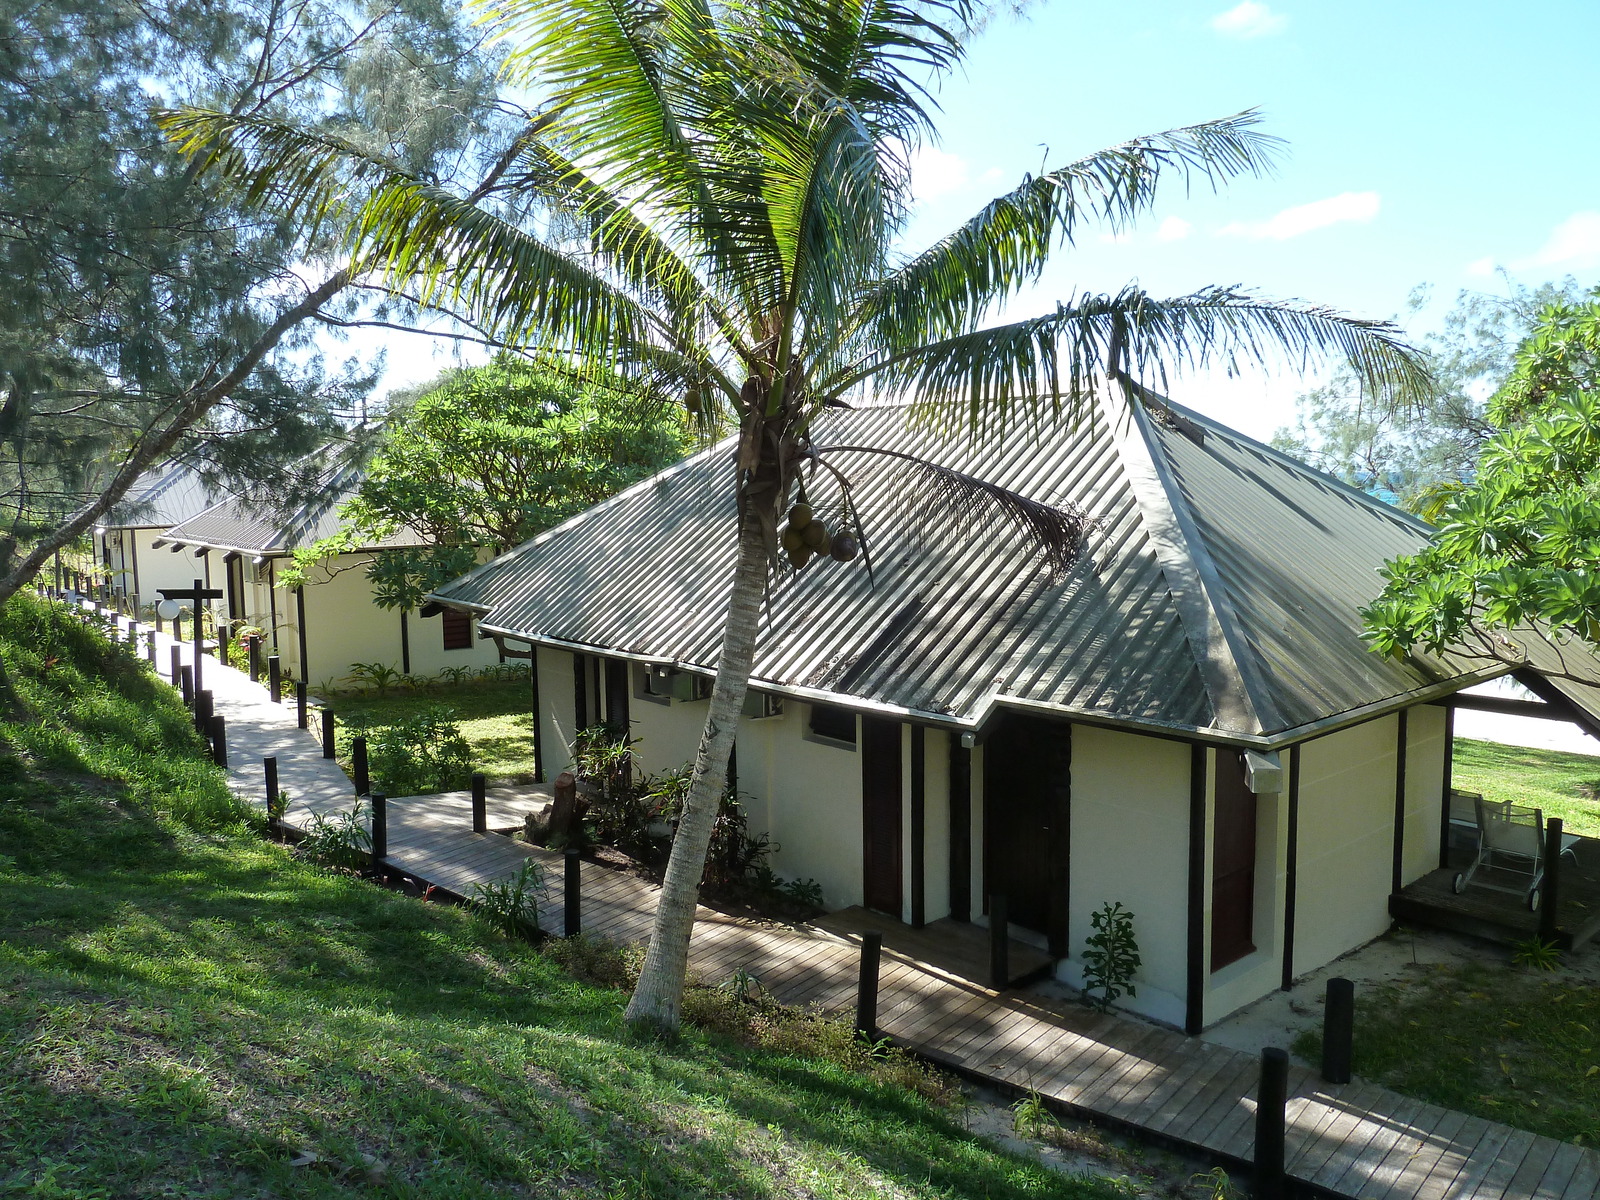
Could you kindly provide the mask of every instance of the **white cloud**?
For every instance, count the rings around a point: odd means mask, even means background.
[[[1497,266],[1496,260],[1491,256],[1486,256],[1468,263],[1464,269],[1466,274],[1479,277],[1486,277],[1494,274]]]
[[[1268,6],[1255,0],[1243,0],[1237,6],[1213,17],[1209,23],[1212,28],[1225,36],[1248,39],[1282,33],[1286,28],[1289,20],[1286,16],[1272,12]]]
[[[1119,231],[1115,232],[1104,232],[1098,235],[1098,240],[1100,244],[1115,245],[1130,244],[1133,240],[1133,234],[1129,231]]]
[[[1344,222],[1368,222],[1375,218],[1380,209],[1380,196],[1376,191],[1348,192],[1322,200],[1285,209],[1263,222],[1233,222],[1217,231],[1219,236],[1234,236],[1262,240],[1286,240],[1319,229]]]
[[[1533,255],[1513,263],[1512,267],[1520,269],[1555,266],[1578,268],[1600,265],[1600,211],[1583,211],[1574,214],[1555,228],[1543,247]]]
[[[962,158],[933,146],[923,145],[916,150],[910,160],[912,193],[920,201],[927,201],[964,190],[971,183],[967,162]]]
[[[1185,239],[1192,231],[1193,227],[1191,223],[1177,216],[1169,216],[1162,221],[1155,233],[1156,240],[1162,242],[1171,242]]]

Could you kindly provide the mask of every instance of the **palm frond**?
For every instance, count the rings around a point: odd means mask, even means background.
[[[990,202],[963,225],[873,286],[864,298],[859,317],[885,345],[929,341],[973,330],[989,306],[1038,277],[1053,249],[1073,242],[1082,225],[1093,221],[1119,230],[1149,208],[1163,179],[1175,175],[1187,188],[1200,181],[1216,189],[1235,176],[1269,172],[1281,142],[1254,130],[1260,115],[1251,110],[1218,120],[1175,129],[1114,146],[1037,177],[1025,178],[1019,186]]]
[[[1348,317],[1329,309],[1291,301],[1270,301],[1234,288],[1212,288],[1173,299],[1156,299],[1131,286],[1115,296],[1086,294],[1043,315],[949,338],[895,354],[881,354],[818,386],[832,396],[869,381],[881,391],[905,395],[941,409],[960,402],[973,425],[1021,400],[1043,400],[1054,413],[1071,412],[1096,392],[1112,368],[1164,391],[1170,375],[1180,370],[1220,365],[1232,373],[1244,365],[1277,360],[1302,369],[1318,358],[1340,358],[1369,392],[1401,404],[1414,403],[1429,391],[1432,379],[1425,364],[1392,323]]]
[[[1065,571],[1079,558],[1095,520],[1072,504],[1046,504],[984,479],[903,452],[862,445],[813,446],[810,453],[823,461],[828,456],[861,455],[893,459],[906,467],[926,484],[919,513],[924,519],[953,518],[964,525],[999,519],[1018,529],[1043,555],[1053,571]]]

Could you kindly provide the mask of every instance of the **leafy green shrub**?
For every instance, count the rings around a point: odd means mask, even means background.
[[[580,933],[572,937],[551,939],[542,946],[542,953],[575,979],[590,985],[621,990],[630,990],[636,985],[646,951],[642,945],[619,945],[605,938],[585,933]]]
[[[353,733],[363,734],[367,742],[369,771],[373,788],[391,797],[426,794],[466,789],[472,773],[471,750],[451,707],[433,704],[397,721],[384,724],[369,723],[361,714],[352,714],[349,721]]]
[[[1106,902],[1090,916],[1093,931],[1087,939],[1082,958],[1084,969],[1084,1001],[1100,1011],[1107,1011],[1115,1000],[1125,993],[1131,996],[1138,995],[1131,978],[1142,962],[1133,930],[1133,915],[1119,903]]]
[[[370,862],[371,839],[366,823],[362,818],[362,803],[358,798],[350,811],[329,815],[313,811],[306,826],[304,835],[297,847],[300,853],[323,866],[352,870],[364,869]]]
[[[481,882],[475,885],[473,903],[479,914],[508,936],[523,936],[540,931],[537,893],[544,887],[543,871],[538,862],[531,858],[526,860],[518,873],[504,880]]]

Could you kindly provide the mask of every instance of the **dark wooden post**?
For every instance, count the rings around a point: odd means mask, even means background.
[[[217,627],[217,651],[219,664],[228,665],[230,634],[228,624],[219,623]]]
[[[267,661],[270,697],[273,704],[281,703],[281,687],[282,683],[281,670],[281,657],[275,654],[270,656]]]
[[[370,790],[370,783],[368,769],[367,745],[365,737],[358,735],[352,741],[352,764],[356,795],[367,795]]]
[[[487,832],[486,815],[486,777],[482,774],[476,773],[471,776],[471,800],[472,828],[474,833],[483,833]]]
[[[857,1002],[854,1026],[855,1033],[870,1042],[876,1042],[878,1037],[876,1022],[878,989],[882,944],[882,934],[870,932],[863,935],[860,958]]]
[[[275,812],[279,796],[278,766],[276,756],[267,756],[263,758],[264,781],[269,828],[276,825]]]
[[[214,713],[214,702],[212,692],[208,689],[195,691],[194,719],[197,732],[207,734],[209,730],[209,722]]]
[[[154,669],[156,666],[157,659],[156,640],[156,634],[154,630],[146,630],[146,655],[149,663]]]
[[[297,722],[297,727],[302,730],[308,729],[308,693],[307,684],[302,680],[295,680],[295,687]]]
[[[248,663],[248,671],[251,682],[256,683],[260,681],[262,670],[261,653],[261,637],[257,635],[250,635],[245,638]]]
[[[374,868],[378,865],[379,860],[387,856],[387,798],[383,792],[376,792],[371,795],[371,852]]]
[[[320,722],[323,758],[328,759],[334,759],[336,755],[336,720],[333,710],[324,706],[320,711]]]
[[[202,662],[204,645],[203,628],[203,618],[204,606],[202,600],[204,591],[203,580],[198,578],[193,581],[193,615],[192,662],[196,694],[202,689]]]
[[[1285,1140],[1288,1058],[1286,1050],[1274,1046],[1262,1049],[1257,1103],[1254,1160],[1254,1186],[1251,1193],[1254,1200],[1283,1200],[1285,1193]]]
[[[1326,986],[1321,1075],[1325,1081],[1338,1084],[1348,1084],[1351,1078],[1354,1006],[1354,984],[1348,978],[1336,977],[1328,980]]]
[[[991,893],[989,908],[990,956],[990,970],[991,986],[997,990],[1004,990],[1009,982],[1009,943],[1007,897],[1004,893]]]
[[[193,707],[195,700],[195,692],[193,682],[193,673],[190,665],[184,664],[179,669],[179,681],[183,700],[186,706]]]
[[[158,633],[164,632],[164,619],[162,616],[158,605],[155,611],[155,628]]]
[[[564,937],[574,937],[581,931],[581,858],[579,849],[575,846],[568,846],[564,852]]]
[[[136,647],[138,636],[138,623],[136,617],[130,616],[126,632],[126,644],[130,649]]]
[[[224,768],[228,768],[228,759],[226,735],[226,722],[223,715],[217,714],[210,717],[208,723],[209,736],[211,741],[213,760],[215,764]]]
[[[1547,944],[1557,939],[1559,927],[1559,880],[1564,824],[1562,818],[1549,818],[1545,824],[1545,843],[1543,847],[1543,878],[1540,891],[1538,918],[1538,938]]]
[[[179,645],[175,642],[170,648],[169,660],[171,684],[175,687],[179,686],[181,681],[181,653]]]

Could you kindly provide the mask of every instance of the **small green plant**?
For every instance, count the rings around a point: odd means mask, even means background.
[[[821,910],[824,906],[822,886],[813,878],[785,880],[779,886],[779,890],[796,905],[803,908]]]
[[[762,991],[763,987],[758,977],[746,968],[739,967],[717,987],[740,1003],[751,1003]]]
[[[1031,1088],[1027,1094],[1012,1105],[1013,1129],[1020,1134],[1031,1137],[1040,1137],[1049,1132],[1060,1128],[1060,1122],[1047,1106],[1040,1092]]]
[[[1243,1194],[1232,1182],[1226,1171],[1220,1166],[1190,1176],[1189,1187],[1207,1200],[1235,1200]]]
[[[396,667],[378,662],[366,663],[357,662],[351,665],[351,670],[344,680],[357,688],[373,690],[379,696],[387,695],[389,691],[399,684],[404,674]]]
[[[1099,1011],[1107,1011],[1116,999],[1125,994],[1136,997],[1137,992],[1132,980],[1141,962],[1133,927],[1134,914],[1123,908],[1120,902],[1108,902],[1090,916],[1093,931],[1087,939],[1082,958],[1084,969],[1083,1000]]]
[[[290,794],[285,790],[280,789],[275,797],[269,798],[268,807],[268,817],[274,821],[281,821],[287,812],[290,802]]]
[[[1547,942],[1536,935],[1527,939],[1514,943],[1512,960],[1514,964],[1532,969],[1544,971],[1554,971],[1560,966],[1562,958],[1558,943],[1552,940]]]
[[[522,936],[540,931],[537,892],[544,886],[543,872],[538,861],[527,859],[517,874],[503,880],[475,884],[473,904],[478,913],[508,936]]]
[[[469,785],[472,772],[472,752],[451,707],[431,704],[389,724],[373,724],[358,715],[351,715],[350,728],[366,737],[370,776],[374,787],[391,797],[429,794],[464,789]]]
[[[312,812],[299,847],[301,853],[324,866],[355,870],[368,866],[371,848],[371,838],[362,815],[362,802],[357,800],[350,811],[333,814]]]

